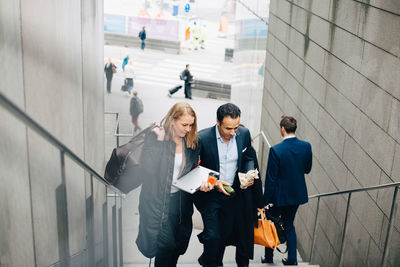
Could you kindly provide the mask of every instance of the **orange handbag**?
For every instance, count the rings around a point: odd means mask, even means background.
[[[254,243],[257,244],[273,249],[275,249],[277,245],[281,244],[280,243],[275,225],[272,221],[266,219],[265,213],[263,209],[258,209],[258,210],[261,215],[261,219],[258,219],[258,227],[254,227]]]

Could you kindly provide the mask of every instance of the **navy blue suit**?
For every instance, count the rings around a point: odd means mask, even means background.
[[[256,179],[254,185],[244,190],[240,189],[240,183],[238,177],[237,172],[246,172],[253,169],[257,166],[254,150],[251,145],[251,137],[248,129],[244,127],[240,127],[236,133],[236,142],[238,155],[237,170],[232,187],[236,192],[236,196],[227,196],[219,192],[215,189],[209,192],[196,192],[194,196],[194,202],[202,217],[204,226],[204,230],[199,236],[200,241],[204,246],[203,258],[204,266],[216,266],[221,263],[225,246],[229,243],[237,223],[236,217],[240,210],[249,210],[253,209],[256,213],[256,207],[239,208],[245,206],[245,201],[243,201],[247,195],[253,195],[254,203],[259,206],[256,202],[256,195],[259,190],[259,201],[262,206],[262,187],[260,179]],[[198,133],[200,142],[200,153],[201,165],[208,168],[219,172],[220,166],[216,133],[216,126],[202,130]],[[252,257],[252,246],[249,250],[249,243],[245,240],[241,240],[242,242],[237,247],[236,260],[239,266],[248,265],[249,257]],[[248,228],[253,231],[252,219],[249,215],[250,227],[238,227],[244,231]],[[254,238],[250,241],[253,242]]]
[[[288,254],[289,261],[297,261],[296,248],[296,235],[293,223],[298,206],[308,202],[308,194],[305,179],[305,175],[311,171],[312,163],[312,152],[310,143],[300,140],[296,137],[292,137],[284,140],[270,149],[269,153],[267,169],[265,181],[264,200],[264,204],[273,203],[275,207],[275,212],[281,213],[285,229],[285,233],[287,238]],[[269,252],[272,258],[272,252],[266,250],[266,257]]]

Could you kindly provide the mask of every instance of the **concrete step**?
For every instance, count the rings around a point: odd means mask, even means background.
[[[267,267],[280,266],[284,266],[282,263],[278,264],[270,264],[254,263],[250,263],[249,267]],[[201,266],[197,263],[189,263],[185,264],[178,264],[178,267],[197,267]],[[299,261],[298,266],[307,267],[319,267],[319,265],[310,265],[309,263],[305,262],[300,262]],[[237,267],[236,263],[224,263],[223,267]]]
[[[281,266],[285,266],[281,263],[267,264],[263,264],[259,262],[250,262],[250,267],[268,267]],[[177,267],[199,267],[200,265],[196,262],[191,263],[185,262],[183,263],[178,263]],[[148,267],[149,265],[148,263],[144,264],[145,263],[140,264],[136,263],[124,263],[124,267],[134,267],[132,266],[139,267]],[[319,267],[319,265],[314,265],[307,262],[300,262],[299,261],[298,266],[307,267]],[[232,262],[228,263],[224,263],[223,267],[237,267],[236,263]],[[154,261],[153,259],[151,266],[154,266]]]

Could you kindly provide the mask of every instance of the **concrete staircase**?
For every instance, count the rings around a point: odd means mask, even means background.
[[[278,264],[279,263],[274,264],[270,264],[254,263],[250,263],[250,267],[263,267],[280,266],[284,266],[282,263]],[[319,267],[319,265],[310,265],[309,263],[305,262],[300,262],[299,261],[298,266],[307,267]],[[198,264],[191,264],[187,263],[189,264],[178,264],[178,267],[200,267],[200,265]],[[231,264],[224,264],[223,267],[237,267],[237,265],[233,263]]]

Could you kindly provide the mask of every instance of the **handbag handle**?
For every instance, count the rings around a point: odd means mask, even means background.
[[[257,208],[257,209],[261,216],[261,220],[263,229],[265,229],[266,218],[264,209]],[[263,232],[265,240],[269,240],[268,239],[266,235],[264,230]]]
[[[267,219],[265,213],[265,209],[263,209],[257,208],[257,209],[261,216],[261,222],[263,230],[264,239],[266,240],[270,240],[269,239],[267,236],[266,231],[265,233],[264,229],[271,226],[269,226],[265,224],[270,223]],[[275,249],[276,248],[276,244],[275,246],[271,249]]]

